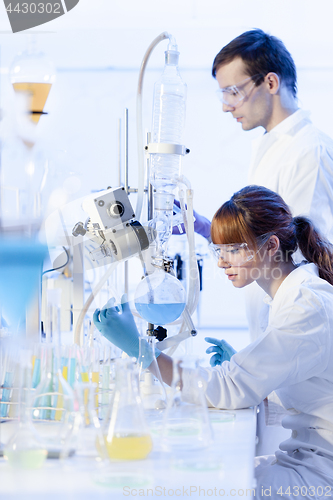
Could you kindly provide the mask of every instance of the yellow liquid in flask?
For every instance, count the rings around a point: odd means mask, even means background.
[[[152,449],[152,440],[150,434],[140,435],[123,435],[117,434],[113,436],[111,443],[106,440],[105,441],[108,454],[111,459],[130,460],[138,460],[146,458]]]
[[[42,112],[49,94],[52,84],[43,83],[18,82],[20,83],[13,83],[13,87],[16,92],[23,92],[29,95],[29,110],[36,112]],[[31,119],[34,123],[38,123],[41,115],[39,114],[32,114]]]

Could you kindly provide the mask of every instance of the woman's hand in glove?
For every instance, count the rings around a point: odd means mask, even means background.
[[[106,305],[101,310],[96,309],[93,316],[93,321],[97,329],[111,342],[130,356],[137,358],[139,357],[140,339],[139,333],[129,306],[128,300],[125,293],[121,299],[121,310],[114,306],[115,298],[110,299]],[[153,359],[153,355],[151,347],[145,340],[142,344],[142,349],[141,356],[144,370],[150,365]],[[155,354],[156,357],[161,353],[156,347]]]
[[[206,337],[205,340],[213,345],[209,347],[206,351],[207,355],[213,352],[217,353],[210,358],[210,365],[213,367],[217,365],[221,365],[225,361],[230,361],[231,357],[237,352],[224,340],[219,340],[214,338]]]

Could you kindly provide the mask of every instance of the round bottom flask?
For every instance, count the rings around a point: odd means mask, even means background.
[[[156,271],[151,275],[146,276],[140,283],[137,288],[135,294],[135,306],[140,316],[148,322],[157,325],[163,325],[171,323],[177,319],[183,313],[186,303],[186,293],[180,281],[168,273],[160,269]]]

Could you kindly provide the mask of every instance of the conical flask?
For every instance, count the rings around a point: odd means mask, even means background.
[[[152,449],[152,439],[145,420],[143,405],[140,396],[138,380],[138,371],[135,365],[134,358],[126,358],[116,360],[116,380],[114,392],[108,412],[103,431],[108,454],[111,459],[118,460],[138,460],[146,458]]]
[[[74,389],[75,395],[75,403],[76,409],[74,419],[73,430],[65,444],[60,457],[66,458],[74,452],[76,457],[81,460],[88,459],[93,459],[97,462],[107,459],[107,453],[100,423],[96,409],[96,396],[97,384],[91,383],[77,382]]]
[[[11,466],[20,469],[31,469],[40,468],[43,464],[47,456],[47,450],[42,440],[34,428],[31,416],[31,375],[32,371],[31,358],[32,352],[28,350],[23,350],[20,352],[19,389],[19,417],[17,429],[4,447],[4,457]]]
[[[199,360],[195,358],[187,357],[186,358],[174,360],[173,367],[173,377],[170,395],[162,426],[162,448],[166,451],[184,451],[207,448],[212,442],[213,433],[211,426],[201,378],[199,372]],[[183,381],[186,376],[187,387],[190,387],[190,394],[184,395],[182,391],[183,385]]]
[[[33,404],[33,420],[36,430],[44,438],[48,450],[49,456],[59,456],[66,439],[73,428],[73,419],[74,398],[72,389],[62,375],[59,353],[59,347],[48,343],[43,350],[43,373],[40,383],[36,389]]]

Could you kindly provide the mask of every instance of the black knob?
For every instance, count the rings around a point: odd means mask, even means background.
[[[164,340],[167,336],[167,330],[161,326],[158,326],[154,331],[154,333],[156,337],[157,340],[160,341]]]

